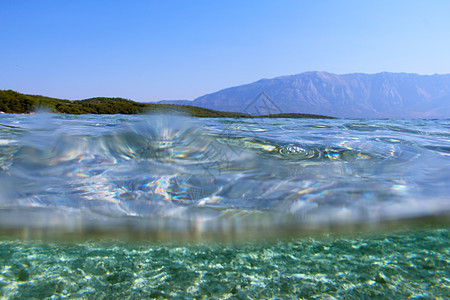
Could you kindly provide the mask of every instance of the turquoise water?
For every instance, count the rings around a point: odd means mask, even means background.
[[[197,119],[180,116],[81,116],[41,114],[27,116],[0,114],[0,266],[0,294],[6,298],[241,298],[245,299],[274,298],[449,298],[449,263],[450,159],[450,120],[438,120]]]
[[[47,298],[122,299],[162,298],[195,299],[295,299],[299,298],[314,299],[331,299],[339,297],[350,299],[374,298],[379,299],[446,299],[450,294],[449,270],[450,248],[448,229],[432,229],[403,231],[386,234],[338,237],[331,235],[267,243],[242,243],[238,245],[222,244],[171,244],[108,242],[89,241],[77,244],[7,241],[0,242],[0,284],[2,296],[13,299]]]

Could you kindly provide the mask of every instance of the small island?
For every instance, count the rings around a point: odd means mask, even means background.
[[[334,119],[334,117],[310,114],[288,113],[256,116],[242,113],[218,111],[194,106],[169,104],[147,103],[136,102],[128,99],[99,97],[82,100],[66,100],[37,95],[29,95],[10,90],[0,90],[0,112],[20,114],[28,114],[43,109],[52,111],[57,113],[76,114],[128,114],[163,113],[177,113],[186,114],[196,117],[223,118],[305,118],[328,119]]]

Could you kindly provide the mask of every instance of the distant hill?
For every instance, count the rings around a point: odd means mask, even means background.
[[[302,113],[354,118],[450,118],[450,74],[444,75],[422,75],[406,73],[388,73],[368,74],[358,73],[339,75],[323,72],[309,72],[296,75],[278,77],[271,79],[264,79],[248,84],[229,88],[199,97],[190,102],[183,100],[183,104],[224,111],[230,111],[254,114],[273,113]],[[263,94],[266,100],[262,101],[257,100]],[[260,106],[254,103],[260,101]]]
[[[0,90],[0,112],[9,113],[29,113],[44,108],[48,110],[60,113],[79,114],[128,114],[151,113],[180,113],[196,117],[210,117],[243,118],[254,117],[245,113],[224,112],[192,106],[134,102],[128,99],[118,98],[108,98],[100,97],[73,101],[36,95],[29,95],[23,94],[10,90]],[[293,114],[289,116],[281,116],[279,117],[300,118],[331,118],[326,116],[302,114]],[[266,117],[277,117],[272,115]]]
[[[161,104],[168,104],[185,105],[192,105],[192,100],[161,100],[156,103]]]

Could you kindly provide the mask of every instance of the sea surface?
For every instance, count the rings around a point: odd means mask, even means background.
[[[185,299],[332,299],[342,297],[350,299],[372,298],[381,299],[446,299],[450,297],[450,217],[450,120],[332,119],[221,119],[160,115],[69,115],[41,113],[30,115],[0,114],[0,297],[11,299],[73,298],[110,299],[172,298]]]

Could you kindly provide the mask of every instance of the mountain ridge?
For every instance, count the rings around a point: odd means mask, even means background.
[[[272,78],[264,78],[254,82],[227,88],[198,97],[191,101],[186,100],[182,101],[183,105],[192,105],[216,110],[248,113],[245,109],[259,95],[263,92],[267,95],[270,101],[281,110],[275,113],[305,113],[327,115],[348,118],[450,118],[450,74],[421,75],[416,73],[401,73],[383,72],[372,74],[361,73],[335,74],[322,71],[310,71],[293,75],[285,75]],[[177,101],[166,101],[161,103],[177,104]]]

